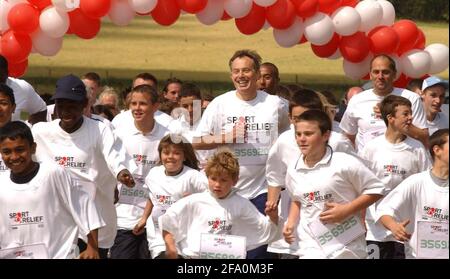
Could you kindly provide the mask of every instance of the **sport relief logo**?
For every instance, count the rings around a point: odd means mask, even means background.
[[[169,206],[173,204],[174,202],[171,196],[165,195],[161,195],[157,194],[156,197],[157,201],[159,205],[169,205]]]
[[[304,193],[303,196],[307,203],[315,203],[324,202],[332,199],[332,195],[331,193],[323,194],[322,195],[320,191],[313,191],[315,192]]]
[[[449,217],[448,212],[443,211],[443,209],[437,208],[435,207],[425,206],[424,205],[423,210],[422,218],[426,220],[432,219],[433,220],[444,221],[448,221],[449,219]]]
[[[55,159],[58,165],[65,167],[65,168],[80,169],[84,170],[86,167],[86,163],[84,162],[75,161],[74,157],[64,156],[56,156]]]
[[[135,161],[136,165],[151,166],[152,166],[156,165],[158,161],[156,160],[148,160],[148,156],[147,155],[137,154],[133,154],[133,158]]]
[[[223,237],[222,237],[219,236],[214,238],[214,246],[217,247],[225,247],[223,246],[230,248],[232,247],[232,242],[230,241],[225,241],[227,240]]]
[[[227,222],[226,220],[222,220],[219,218],[215,218],[214,220],[208,221],[208,225],[210,228],[208,232],[210,233],[217,234],[231,234],[231,232],[232,224],[227,224]]]
[[[40,228],[44,227],[44,217],[41,215],[34,216],[28,211],[24,211],[22,212],[15,212],[9,213],[9,215],[10,225],[11,229],[16,229],[19,227],[17,226],[26,225],[36,225]]]
[[[385,177],[390,176],[396,175],[397,176],[401,176],[404,178],[405,178],[407,171],[403,169],[400,169],[399,166],[395,165],[384,165],[383,167],[384,171],[384,175]]]

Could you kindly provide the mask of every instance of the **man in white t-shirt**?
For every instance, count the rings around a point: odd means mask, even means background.
[[[21,112],[27,112],[29,115],[28,121],[32,124],[43,121],[46,122],[47,113],[47,109],[46,104],[29,83],[24,80],[8,77],[8,63],[6,59],[0,54],[0,84],[5,84],[12,88],[14,93],[16,102],[16,106],[15,111],[13,115],[12,120],[20,120]]]
[[[431,136],[436,130],[442,129],[449,128],[449,121],[448,117],[445,113],[440,110],[444,102],[446,89],[448,89],[448,82],[445,81],[435,76],[431,76],[423,81],[421,98],[422,98],[424,109],[426,114],[429,133]]]
[[[355,96],[351,99],[340,123],[340,127],[343,131],[356,146],[356,150],[362,150],[365,144],[376,137],[384,134],[386,127],[379,112],[379,103],[387,96],[391,94],[404,97],[411,101],[413,114],[413,121],[408,133],[409,136],[420,141],[427,147],[428,136],[429,138],[426,121],[426,116],[419,95],[410,91],[405,89],[395,88],[393,84],[397,72],[395,62],[391,57],[384,55],[378,55],[372,59],[370,71],[370,76],[374,87]]]
[[[118,143],[110,128],[101,122],[83,116],[84,109],[88,102],[86,92],[86,87],[80,79],[72,74],[60,78],[57,82],[55,95],[52,97],[55,101],[55,108],[58,112],[60,118],[51,122],[39,123],[33,126],[33,132],[37,145],[36,158],[40,161],[56,161],[60,166],[65,168],[82,188],[93,196],[95,204],[101,210],[102,218],[106,221],[106,226],[99,230],[99,250],[101,258],[107,258],[107,249],[112,246],[116,233],[117,216],[114,206],[114,191],[117,181],[130,187],[134,187],[134,181],[132,175],[125,165],[128,159],[124,150],[118,147]],[[81,252],[85,246],[86,239],[79,242]]]
[[[285,102],[277,96],[270,95],[265,92],[257,90],[257,82],[260,75],[259,68],[261,57],[255,52],[247,50],[239,50],[233,55],[229,62],[231,73],[231,78],[236,89],[228,92],[215,98],[208,106],[203,115],[197,130],[198,138],[194,138],[193,145],[197,150],[211,149],[226,145],[231,148],[239,159],[240,169],[240,177],[236,186],[240,195],[252,201],[261,213],[264,213],[265,205],[267,198],[267,182],[265,178],[265,168],[269,149],[279,134],[289,127],[288,108]],[[249,258],[268,257],[266,251],[255,252],[251,251],[247,254]]]
[[[412,121],[411,102],[405,98],[394,95],[389,95],[381,102],[381,109],[382,117],[386,124],[387,128],[385,135],[380,136],[367,143],[364,148],[359,154],[367,163],[369,167],[374,173],[385,185],[385,195],[394,189],[399,184],[408,177],[412,175],[426,170],[431,167],[431,163],[428,152],[425,148],[422,143],[407,136],[406,135]],[[365,219],[366,221],[367,233],[366,237],[368,248],[369,257],[376,259],[404,259],[405,256],[403,243],[399,243],[383,226],[374,222],[375,218],[375,210],[378,203],[372,205],[367,209]]]
[[[430,138],[430,151],[434,161],[432,169],[411,176],[406,179],[384,198],[377,208],[376,219],[388,229],[389,229],[397,240],[405,243],[405,253],[407,258],[449,259],[448,241],[449,237],[449,136],[449,129],[442,129],[434,133]]]

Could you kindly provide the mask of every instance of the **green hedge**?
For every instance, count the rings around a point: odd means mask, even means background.
[[[402,18],[415,20],[430,21],[442,21],[449,22],[449,0],[388,0],[395,6],[396,14],[397,18]]]

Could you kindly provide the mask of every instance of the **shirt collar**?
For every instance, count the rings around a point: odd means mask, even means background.
[[[313,169],[317,168],[322,165],[326,165],[330,163],[331,160],[333,155],[333,151],[331,147],[329,146],[327,146],[326,152],[325,154],[320,161],[316,163],[313,167],[308,167],[305,163],[303,154],[300,156],[295,166],[295,169],[298,170]]]

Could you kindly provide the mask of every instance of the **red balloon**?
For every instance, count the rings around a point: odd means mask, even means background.
[[[376,55],[379,54],[392,54],[396,52],[398,48],[399,44],[399,38],[397,34],[391,27],[384,26],[380,26],[369,32],[368,36],[370,44],[370,51]]]
[[[319,8],[319,4],[318,0],[291,0],[292,2],[295,6],[297,15],[303,18],[306,18],[311,17],[317,12]]]
[[[299,42],[298,44],[303,44],[307,42],[308,41],[306,37],[304,36],[306,35],[302,35],[302,37]]]
[[[176,22],[180,15],[180,9],[178,5],[176,0],[167,0],[161,1],[159,0],[155,8],[152,10],[151,14],[153,18],[157,23],[161,25],[168,26]]]
[[[28,59],[25,59],[25,60],[19,63],[15,64],[9,64],[8,67],[8,75],[15,78],[18,78],[24,75],[27,69],[28,65]]]
[[[395,23],[394,23],[392,27],[397,34],[398,34],[400,42],[399,45],[397,52],[399,56],[413,48],[416,42],[419,35],[419,32],[417,26],[413,21],[409,20],[401,20]]]
[[[230,19],[233,18],[229,15],[228,14],[226,11],[224,11],[222,16],[221,19],[221,20],[225,21]]]
[[[368,55],[370,50],[369,41],[363,32],[358,32],[350,36],[342,36],[341,39],[339,48],[342,55],[345,59],[351,62],[355,63],[362,62]]]
[[[27,3],[20,3],[13,6],[13,8],[9,12],[7,18],[8,23],[11,29],[15,32],[29,34],[35,31],[39,26],[39,18],[40,14],[37,8]]]
[[[394,82],[394,86],[400,88],[406,88],[406,87],[411,80],[411,79],[412,78],[408,77],[402,73],[398,79]]]
[[[181,9],[189,13],[194,14],[195,14],[203,10],[206,6],[208,1],[206,0],[177,0],[178,4],[180,8]]]
[[[327,44],[320,46],[312,44],[311,43],[311,47],[315,55],[322,58],[327,58],[334,54],[337,50],[339,46],[340,40],[340,36],[335,33],[332,38]]]
[[[331,14],[338,9],[341,5],[341,0],[319,0],[319,11],[323,13],[330,14]]]
[[[423,50],[425,48],[426,42],[426,38],[424,32],[419,28],[418,30],[419,32],[417,40],[413,48],[414,49],[418,49]]]
[[[258,6],[254,2],[251,10],[248,15],[242,18],[235,19],[235,23],[237,27],[240,32],[246,35],[249,35],[254,34],[261,30],[265,23],[265,9],[266,8]]]
[[[100,29],[101,25],[100,19],[91,18],[87,16],[79,9],[75,9],[73,12],[69,12],[70,24],[68,32],[72,33],[83,39],[91,39],[95,37],[98,33]]]
[[[354,8],[359,2],[359,0],[341,0],[341,6],[349,6]]]
[[[293,24],[296,15],[295,11],[295,7],[291,1],[285,0],[278,0],[276,3],[266,8],[266,16],[267,20],[273,28],[280,29],[285,29],[289,27]]]
[[[28,0],[29,4],[30,3],[36,7],[40,10],[42,10],[47,7],[51,5],[52,4],[51,0]]]
[[[1,36],[0,44],[1,44],[0,48],[2,52],[2,54],[10,63],[15,64],[19,63],[23,61],[27,58],[31,51],[32,47],[32,41],[29,35],[17,33],[11,30],[9,30]]]
[[[111,7],[111,0],[80,0],[80,8],[83,13],[87,16],[96,19],[100,18],[106,15],[109,11]]]
[[[361,79],[364,80],[370,80],[370,73],[368,73]]]

